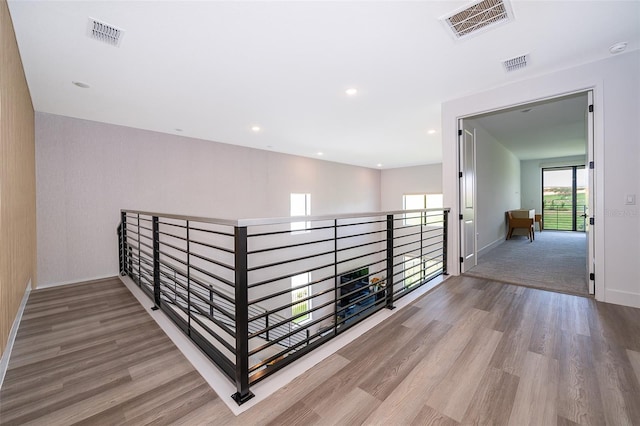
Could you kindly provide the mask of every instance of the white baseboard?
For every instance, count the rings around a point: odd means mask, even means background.
[[[14,343],[17,333],[31,289],[32,283],[30,278],[28,283],[17,313],[11,328],[6,346],[1,358],[0,359],[0,388],[1,388],[5,377]]]
[[[505,236],[503,236],[478,250],[478,257],[482,255],[501,244],[505,241]]]
[[[625,291],[606,289],[605,292],[605,302],[610,303],[633,307],[636,308],[640,308],[640,293],[634,293]]]
[[[416,299],[436,287],[445,280],[440,276],[395,302],[395,310],[383,309],[355,326],[340,334],[325,344],[251,387],[254,397],[240,406],[230,397],[236,391],[235,386],[191,340],[160,310],[152,311],[153,301],[128,277],[120,276],[121,280],[156,322],[227,406],[236,416],[240,414],[265,399],[300,375],[386,319],[400,311]]]
[[[44,284],[38,283],[37,288],[38,289],[52,288],[55,287],[68,285],[102,280],[107,279],[111,279],[117,276],[119,273],[114,273],[105,276],[101,276],[90,278],[77,279],[70,281],[59,282],[53,283],[46,283]]]

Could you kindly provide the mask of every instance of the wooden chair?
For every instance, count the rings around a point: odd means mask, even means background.
[[[539,230],[540,232],[543,231],[543,227],[542,216],[541,214],[535,214],[535,222],[539,223],[538,224]]]
[[[532,242],[535,238],[534,222],[534,218],[514,218],[509,210],[508,214],[509,230],[506,239],[510,239],[513,233],[514,229],[526,229],[528,233],[529,240]]]

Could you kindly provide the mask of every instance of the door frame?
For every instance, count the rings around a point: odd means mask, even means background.
[[[593,221],[598,208],[597,199],[602,199],[601,193],[603,186],[597,174],[596,150],[600,151],[602,147],[600,141],[596,142],[594,112],[596,108],[595,93],[595,87],[588,87],[583,89],[525,101],[477,112],[465,114],[456,118],[457,129],[456,134],[459,139],[461,130],[464,134],[464,121],[479,115],[525,106],[537,102],[548,101],[578,94],[586,94],[588,110],[586,119],[587,131],[586,156],[585,167],[588,172],[589,195],[588,200],[588,215],[586,219],[587,251],[587,268],[586,276],[589,295],[595,296],[599,300],[603,298],[604,284],[599,286],[595,272],[596,266],[596,253],[602,248],[596,245],[597,240],[593,229],[589,226],[589,222]],[[462,172],[462,152],[460,143],[456,143],[456,150],[457,163],[456,168],[459,177]],[[459,232],[457,236],[457,245],[462,259],[464,247],[464,237],[463,226],[459,226]],[[457,187],[455,197],[458,207],[458,213],[462,216],[461,201],[463,195],[460,183]],[[465,269],[460,262],[453,271],[463,273]],[[477,223],[479,213],[475,211],[473,222]],[[474,195],[475,197],[478,179],[474,179]],[[473,258],[477,261],[477,244]],[[474,223],[474,239],[477,234]],[[474,162],[477,155],[474,153]],[[603,106],[603,101],[598,104]]]

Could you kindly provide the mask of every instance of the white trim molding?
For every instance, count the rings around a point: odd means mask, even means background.
[[[1,388],[7,371],[11,354],[17,333],[28,299],[31,289],[32,284],[31,279],[29,279],[21,302],[9,334],[7,344],[0,360],[0,388]]]

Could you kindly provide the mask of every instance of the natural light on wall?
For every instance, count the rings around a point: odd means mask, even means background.
[[[311,300],[309,299],[311,291],[311,287],[307,285],[310,281],[310,274],[308,272],[291,277],[291,281],[292,293],[291,291],[292,300],[291,315],[293,319],[292,322],[299,324],[305,321],[311,320],[311,312],[306,312],[311,309]],[[298,315],[305,312],[307,313],[296,318],[294,318]]]
[[[290,198],[290,216],[308,216],[311,214],[310,199],[311,194],[307,193],[291,193]],[[303,231],[310,229],[310,222],[306,221],[300,222],[291,222],[291,231]]]
[[[432,209],[443,208],[443,194],[405,194],[403,197],[403,210]],[[423,215],[419,213],[406,213],[404,222],[407,226],[424,224],[422,225],[442,226],[443,216],[440,212],[434,212]]]

